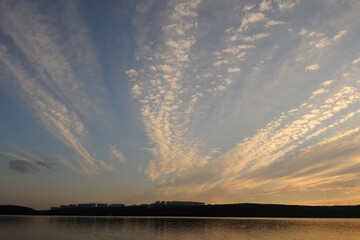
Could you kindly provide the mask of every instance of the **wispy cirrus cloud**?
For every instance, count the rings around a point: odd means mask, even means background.
[[[152,179],[156,179],[162,176],[178,170],[185,169],[197,163],[191,161],[197,153],[193,148],[193,144],[185,140],[186,128],[186,124],[190,121],[189,116],[193,111],[193,106],[197,101],[199,97],[196,92],[190,93],[185,90],[186,86],[184,79],[191,57],[190,50],[196,41],[194,34],[194,30],[197,24],[196,20],[198,15],[196,10],[201,1],[193,0],[195,1],[188,1],[170,2],[168,11],[167,22],[162,28],[164,37],[163,48],[159,50],[150,50],[154,46],[149,46],[145,49],[148,53],[143,55],[151,55],[152,62],[144,66],[145,68],[141,75],[138,70],[136,76],[130,69],[126,72],[129,77],[136,77],[135,82],[132,88],[132,93],[138,100],[141,105],[141,111],[143,119],[150,142],[153,146],[151,150],[155,158],[144,172]],[[187,103],[187,108],[182,108],[185,102]]]
[[[297,155],[294,165],[300,164],[302,150],[311,152],[309,157],[324,145],[330,144],[323,139],[341,133],[334,143],[351,135],[349,129],[356,128],[356,120],[359,116],[357,109],[360,97],[357,80],[351,77],[353,73],[348,73],[346,81],[332,79],[339,77],[332,71],[326,76],[326,71],[317,71],[318,79],[313,79],[313,74],[305,73],[327,68],[330,61],[322,56],[330,50],[337,51],[335,43],[344,40],[348,30],[341,30],[327,35],[321,32],[310,31],[286,18],[273,18],[294,9],[301,1],[265,1],[255,5],[230,7],[234,15],[229,17],[228,22],[222,22],[223,34],[213,39],[213,33],[209,34],[199,24],[213,24],[199,9],[207,5],[197,2],[172,1],[168,4],[165,16],[162,20],[160,39],[155,45],[149,38],[148,44],[139,50],[139,68],[126,71],[132,86],[132,93],[139,105],[151,147],[147,148],[152,151],[154,158],[144,172],[150,179],[158,181],[158,188],[170,197],[206,197],[219,200],[218,192],[229,197],[235,190],[244,194],[251,191],[264,195],[278,194],[277,188],[290,192],[294,189],[301,189],[300,185],[296,186],[298,179],[288,170],[289,177],[288,182],[281,183],[282,177],[262,179],[257,173],[270,171],[279,161],[291,165],[290,156]],[[259,121],[260,116],[264,116],[267,110],[271,118],[247,137],[241,131],[248,131],[249,121]],[[309,179],[304,179],[303,191],[311,191],[311,185],[316,185],[316,176],[309,173]],[[276,115],[269,112],[278,110],[271,104],[284,106],[286,101],[293,107],[284,109]],[[339,176],[335,176],[327,184],[340,184]],[[211,137],[222,135],[227,144]],[[207,42],[209,48],[202,48],[204,40],[210,37],[211,41]],[[323,168],[330,170],[332,166],[330,161],[326,167],[325,158]],[[307,86],[301,91],[294,90],[302,84]],[[344,69],[348,66],[349,59],[342,61]],[[308,165],[309,171],[322,172]],[[225,134],[227,123],[233,124]],[[177,13],[180,9],[188,9],[181,14]],[[329,38],[329,45],[319,46],[325,43]],[[357,71],[356,66],[348,72]],[[175,14],[178,23],[173,22]],[[283,34],[291,40],[284,40]],[[282,13],[276,16],[273,12]],[[349,163],[350,158],[343,161]],[[315,179],[312,183],[310,176]]]
[[[333,199],[355,199],[359,194],[359,131],[360,107],[359,84],[359,46],[355,44],[359,31],[358,17],[359,1],[350,0],[345,4],[335,1],[263,0],[254,2],[209,0],[130,1],[116,1],[94,4],[83,1],[54,1],[50,4],[28,0],[5,0],[0,3],[0,87],[7,92],[0,99],[13,99],[0,103],[5,109],[0,128],[5,142],[0,147],[8,154],[2,157],[5,171],[30,172],[53,172],[53,167],[47,160],[11,146],[11,142],[37,153],[48,155],[73,171],[90,175],[101,173],[107,175],[96,177],[96,181],[112,181],[99,197],[104,198],[109,189],[124,186],[124,191],[144,193],[129,198],[153,201],[155,197],[165,199],[187,199],[211,202],[274,202],[293,203],[310,201],[319,203],[324,192],[339,193]],[[114,166],[124,166],[125,162],[128,166],[109,175],[104,170],[111,171]],[[120,183],[129,180],[133,183],[134,188],[130,189]],[[65,189],[66,182],[59,182],[59,189]],[[86,181],[90,178],[76,177],[75,181]],[[5,172],[3,178],[10,179],[12,175]],[[38,122],[28,121],[24,124],[28,117],[32,117]],[[46,173],[36,177],[46,178]]]
[[[248,175],[248,179],[258,179],[253,183],[257,182],[257,186],[263,185],[271,179],[275,182],[279,182],[276,186],[264,189],[262,194],[275,194],[279,192],[292,191],[307,191],[318,190],[322,191],[341,190],[349,193],[359,191],[358,187],[353,184],[359,180],[357,175],[360,165],[357,159],[360,153],[358,150],[359,142],[359,129],[357,128],[345,132],[331,138],[326,139],[321,142],[292,154],[280,161],[272,164],[266,168],[259,169]],[[342,154],[346,152],[346,157]]]
[[[118,148],[116,145],[112,145],[110,146],[111,154],[112,157],[120,162],[124,163],[126,160],[125,156],[123,154]]]
[[[337,114],[356,102],[358,98],[357,89],[353,86],[346,86],[335,92],[328,89],[333,81],[324,81],[323,86],[313,92],[306,102],[271,122],[252,137],[246,138],[234,148],[216,157],[208,152],[198,150],[204,146],[189,134],[189,130],[196,116],[194,110],[207,107],[201,99],[206,99],[210,102],[213,93],[225,90],[240,78],[243,71],[241,65],[246,62],[248,52],[256,50],[257,40],[269,38],[270,33],[256,32],[257,25],[266,27],[285,24],[285,22],[272,20],[263,13],[256,10],[256,6],[246,8],[239,26],[225,29],[223,48],[215,51],[213,56],[207,58],[215,68],[203,74],[196,74],[196,78],[192,79],[193,74],[187,66],[191,65],[193,73],[198,70],[195,59],[192,54],[195,50],[191,47],[196,46],[197,13],[196,9],[200,4],[191,2],[185,5],[182,1],[170,4],[168,23],[163,26],[164,41],[156,46],[146,45],[148,60],[142,69],[127,71],[128,76],[134,80],[132,92],[140,104],[143,118],[155,158],[145,172],[153,180],[168,176],[171,172],[177,175],[169,182],[163,182],[159,185],[164,189],[176,189],[184,183],[184,178],[199,180],[201,183],[195,184],[199,192],[210,190],[226,181],[231,182],[237,174],[248,169],[262,167],[284,156],[306,142],[347,120],[353,118],[355,114],[346,115],[340,119],[338,124],[328,125],[326,129],[319,127],[325,122],[329,121]],[[173,9],[187,9],[190,13],[176,14],[176,16],[192,16],[185,20],[181,18],[177,18],[181,31],[174,31],[172,19],[177,10]],[[281,7],[281,11],[295,7],[298,1],[276,1]],[[307,71],[314,71],[319,69],[319,64],[305,66]],[[203,86],[201,81],[207,80],[212,89]],[[333,39],[338,40],[346,33],[340,32]],[[219,85],[216,79],[221,79],[225,82]],[[304,30],[302,35],[309,35],[308,31]],[[202,182],[196,175],[202,175]],[[187,26],[184,31],[180,26]],[[325,95],[329,98],[324,100]],[[186,149],[187,154],[182,150]],[[251,29],[252,33],[247,32]]]
[[[354,86],[332,87],[333,80],[323,82],[322,87],[314,91],[308,100],[295,109],[290,110],[268,124],[265,128],[259,129],[257,134],[240,142],[236,147],[222,154],[217,158],[201,167],[194,168],[183,175],[175,177],[170,181],[159,184],[159,188],[177,194],[191,188],[192,193],[184,193],[190,195],[194,193],[210,196],[212,191],[220,191],[229,193],[233,191],[246,191],[252,189],[258,189],[256,194],[275,194],[279,192],[318,189],[326,188],[326,184],[331,185],[343,186],[339,178],[351,179],[353,175],[334,174],[331,179],[327,179],[326,173],[331,173],[343,169],[348,169],[359,163],[351,161],[358,156],[357,150],[350,155],[351,149],[355,149],[353,144],[349,144],[349,151],[342,147],[334,147],[342,142],[353,141],[356,146],[358,142],[358,129],[349,130],[299,151],[294,151],[299,147],[326,132],[338,127],[355,118],[359,118],[360,110],[352,110],[359,105],[360,95],[357,84],[353,81]],[[332,166],[329,155],[339,151],[349,153],[343,160],[345,165],[335,165],[338,157],[334,161]],[[308,173],[300,178],[293,176],[291,171],[302,172],[296,164],[303,164],[304,159],[309,159]],[[276,166],[284,175],[278,178],[263,175],[265,171],[270,174],[277,172],[271,167]],[[294,167],[292,171],[287,166],[277,166],[281,163],[290,164]],[[318,166],[315,161],[316,157],[323,162]],[[324,174],[324,178],[315,176]],[[304,151],[310,156],[303,156]],[[269,188],[269,184],[276,186]],[[319,156],[320,151],[324,156]],[[324,168],[324,173],[319,169]],[[289,156],[289,152],[295,152]],[[288,179],[288,185],[284,179]],[[344,155],[339,153],[339,157]]]
[[[103,100],[99,97],[99,93],[105,91],[101,81],[100,68],[97,62],[95,54],[92,50],[89,34],[86,27],[77,14],[76,6],[69,1],[59,7],[65,8],[61,15],[54,15],[51,8],[48,12],[41,9],[39,4],[33,2],[21,1],[17,2],[3,1],[0,6],[1,16],[1,30],[11,37],[11,41],[1,43],[1,61],[16,82],[16,86],[21,90],[25,100],[35,112],[36,116],[46,129],[71,149],[77,153],[80,165],[83,171],[88,174],[96,174],[101,167],[111,171],[112,166],[100,160],[96,160],[89,152],[82,142],[89,135],[83,119],[96,119],[99,115],[106,119],[107,115]],[[14,58],[15,51],[20,59]],[[82,79],[87,78],[86,84]],[[64,31],[68,37],[64,37]]]
[[[216,69],[211,69],[203,74],[198,73],[205,70],[203,66],[198,66],[198,56],[194,52],[193,47],[199,48],[197,44],[198,15],[197,11],[200,1],[185,2],[181,1],[173,1],[168,4],[167,16],[162,27],[163,40],[156,45],[149,44],[140,51],[145,63],[142,69],[130,69],[125,72],[133,84],[131,91],[133,95],[139,102],[144,123],[152,146],[151,150],[155,158],[144,172],[152,179],[164,177],[173,172],[184,171],[196,165],[202,165],[210,159],[212,154],[207,154],[202,146],[188,129],[192,127],[198,111],[208,107],[206,102],[214,95],[227,90],[241,72],[240,63],[245,60],[246,52],[254,48],[256,44],[248,44],[269,36],[268,32],[251,35],[239,35],[239,40],[235,41],[231,40],[234,33],[238,34],[238,29],[233,28],[225,31],[230,39],[228,46],[213,53],[206,53],[206,61],[212,62]],[[265,20],[265,14],[253,12],[249,9],[247,14],[242,18],[240,28],[247,29],[252,25]],[[227,40],[223,43],[227,45]],[[201,52],[200,56],[205,54]]]
[[[273,20],[269,20],[267,21],[266,22],[265,27],[269,27],[273,26],[286,24],[286,22],[282,21]]]

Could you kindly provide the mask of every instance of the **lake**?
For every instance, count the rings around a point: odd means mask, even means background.
[[[307,219],[257,218],[204,218],[170,217],[92,217],[54,216],[0,216],[0,239],[9,240],[70,240],[74,239],[79,240],[90,240],[94,239],[101,240],[120,240],[124,239],[128,240],[147,239],[145,240],[158,239],[170,239],[195,240],[199,239],[214,240],[224,239],[228,240],[235,239],[239,240],[244,239],[248,240],[254,239],[259,240],[264,239],[268,240],[295,239],[310,239],[319,240],[324,239],[328,240],[337,239],[360,239],[360,219]]]

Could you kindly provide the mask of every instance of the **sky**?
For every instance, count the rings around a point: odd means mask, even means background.
[[[13,204],[45,209],[62,204],[93,202],[136,204],[165,200],[200,201],[208,203],[274,203],[315,205],[360,204],[360,46],[358,42],[360,35],[360,2],[356,0],[264,0],[256,1],[220,0],[150,0],[144,1],[110,0],[44,1],[0,0],[0,204]]]

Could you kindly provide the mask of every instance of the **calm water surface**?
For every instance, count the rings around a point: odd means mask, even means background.
[[[245,239],[249,240],[254,239],[258,240],[265,239],[269,240],[294,239],[310,239],[319,240],[324,239],[328,240],[335,239],[360,239],[360,219],[281,219],[269,218],[265,219],[253,218],[184,218],[162,217],[64,217],[42,216],[0,216],[0,239],[9,240],[65,240],[70,240],[74,239],[81,240],[103,239],[105,240],[116,239],[120,240],[124,239],[128,240],[147,239],[183,239],[181,240],[203,239],[210,240],[215,239],[238,240]]]

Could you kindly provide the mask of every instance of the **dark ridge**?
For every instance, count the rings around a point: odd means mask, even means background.
[[[88,216],[165,216],[208,217],[273,217],[290,218],[294,217],[299,218],[360,218],[360,205],[354,206],[309,206],[291,205],[269,204],[254,204],[246,203],[244,204],[231,204],[215,205],[193,206],[153,206],[147,205],[118,207],[96,208],[57,209],[53,210],[36,211],[30,208],[14,206],[0,206],[0,214],[23,214],[46,215]]]
[[[0,214],[3,215],[33,215],[37,214],[37,211],[31,208],[27,207],[12,205],[0,205]]]

